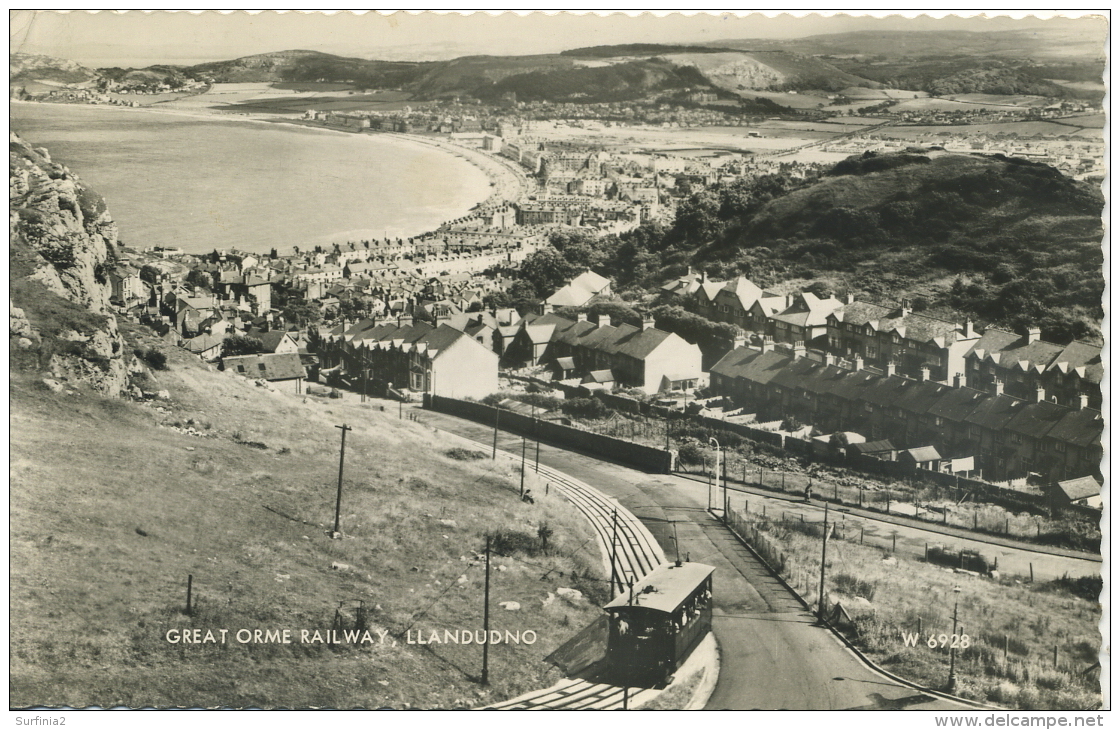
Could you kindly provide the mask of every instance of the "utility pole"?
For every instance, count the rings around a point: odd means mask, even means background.
[[[489,634],[489,608],[490,586],[490,537],[488,534],[486,538],[485,555],[484,602],[483,624],[485,639],[483,643],[483,658],[481,678],[480,684],[485,685],[489,685],[488,658]]]
[[[341,538],[340,527],[340,513],[343,479],[343,473],[345,453],[346,432],[354,429],[344,424],[343,425],[334,427],[342,429],[339,468],[334,527],[332,537],[336,536]]]
[[[826,621],[825,578],[825,565],[827,548],[828,532],[828,502],[825,502],[825,508],[824,523],[822,535],[822,551],[820,577],[819,592],[819,600],[818,611],[820,624],[824,625]]]
[[[614,599],[615,595],[615,591],[617,574],[616,570],[618,518],[617,509],[613,511],[612,520],[613,524],[612,533],[611,556],[611,598]]]
[[[954,640],[957,634],[958,626],[958,615],[960,587],[957,586],[953,589],[955,596],[953,619],[953,630],[950,639],[950,671],[947,684],[946,691],[951,692],[955,692],[957,685],[957,679],[955,667],[955,660],[956,652]]]
[[[535,473],[539,473],[540,451],[539,418],[537,419],[534,405],[534,434],[536,442],[535,447]]]
[[[523,436],[523,444],[521,462],[520,485],[520,495],[523,499],[525,491],[525,466],[526,454],[527,440],[525,436]]]
[[[361,401],[363,403],[365,403],[367,399],[367,390],[368,372],[368,368],[362,368],[362,378]]]
[[[498,431],[499,415],[500,411],[498,406],[494,405],[495,413],[495,417],[493,437],[492,459],[496,461],[496,452],[498,437]]]

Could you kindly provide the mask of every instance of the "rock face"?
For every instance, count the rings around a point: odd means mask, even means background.
[[[9,211],[11,304],[10,309],[10,338],[19,338],[20,350],[37,349],[39,367],[61,381],[84,381],[105,395],[119,396],[127,391],[129,366],[136,367],[109,308],[110,286],[107,275],[115,263],[116,227],[99,195],[87,189],[66,167],[52,162],[47,151],[33,148],[13,133],[9,147]],[[25,348],[23,339],[33,343]],[[52,298],[64,300],[69,306]]]

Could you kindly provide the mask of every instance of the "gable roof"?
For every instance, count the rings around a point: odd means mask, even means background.
[[[904,455],[910,457],[916,462],[924,462],[941,460],[941,455],[934,446],[925,446],[904,450],[899,454],[900,458]]]

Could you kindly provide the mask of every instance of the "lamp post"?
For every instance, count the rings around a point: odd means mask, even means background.
[[[710,437],[708,442],[716,448],[716,455],[714,471],[714,480],[715,492],[718,497],[719,491],[719,480],[721,460],[721,448],[718,440],[714,437]],[[709,508],[712,508],[712,501],[710,496],[709,499]]]
[[[956,689],[957,683],[957,678],[955,668],[955,658],[956,652],[954,639],[957,633],[958,625],[958,615],[960,587],[956,586],[953,590],[955,595],[953,618],[953,629],[950,638],[950,670],[946,690],[953,693]]]

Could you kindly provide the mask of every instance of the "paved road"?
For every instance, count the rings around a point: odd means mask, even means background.
[[[964,709],[964,705],[925,694],[894,682],[867,667],[828,631],[814,626],[811,614],[706,510],[707,486],[669,475],[651,475],[583,455],[541,445],[541,462],[585,481],[617,499],[645,523],[671,559],[676,554],[716,566],[718,579],[714,597],[713,631],[721,649],[720,679],[706,709],[827,710],[854,709]],[[427,411],[417,414],[424,423],[486,443],[493,433],[486,426]],[[520,437],[500,432],[498,446],[510,452],[520,448]]]

